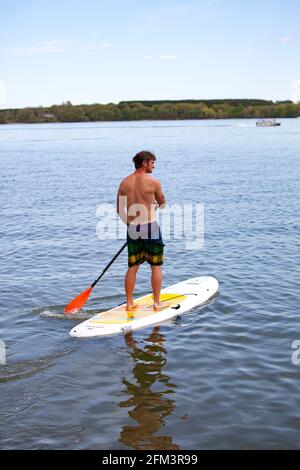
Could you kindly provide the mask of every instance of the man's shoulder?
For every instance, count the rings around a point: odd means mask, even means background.
[[[121,181],[120,186],[125,186],[129,183],[131,182],[134,177],[133,174],[131,174],[127,176]]]
[[[159,179],[156,178],[151,175],[151,179],[153,182],[153,184],[157,187],[158,185],[159,187],[161,183],[160,183]]]

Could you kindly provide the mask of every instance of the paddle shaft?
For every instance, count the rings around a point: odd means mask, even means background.
[[[124,244],[112,259],[107,265],[102,272],[98,278],[92,283],[91,288],[93,288],[98,282],[102,277],[111,265],[117,258],[125,248],[127,245],[127,240]]]

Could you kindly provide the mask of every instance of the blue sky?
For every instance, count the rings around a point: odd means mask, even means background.
[[[0,0],[0,107],[5,108],[58,104],[69,99],[73,104],[118,102],[122,100],[157,99],[260,98],[277,100],[290,99],[300,93],[299,26],[300,2],[296,0],[186,0],[21,0]]]

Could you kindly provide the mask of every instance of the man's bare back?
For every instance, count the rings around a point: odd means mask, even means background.
[[[128,224],[133,223],[145,224],[155,220],[155,210],[157,206],[162,207],[165,203],[165,198],[159,180],[149,175],[148,173],[137,170],[125,178],[120,184],[117,197],[117,209],[123,221]],[[151,160],[150,165],[151,172],[153,171],[155,162]]]

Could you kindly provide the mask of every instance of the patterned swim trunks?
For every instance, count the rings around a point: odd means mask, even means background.
[[[162,265],[163,263],[164,245],[159,225],[156,221],[145,224],[136,225],[130,224],[127,228],[128,256],[128,266],[130,267],[144,263],[146,260],[150,265],[157,266]]]

